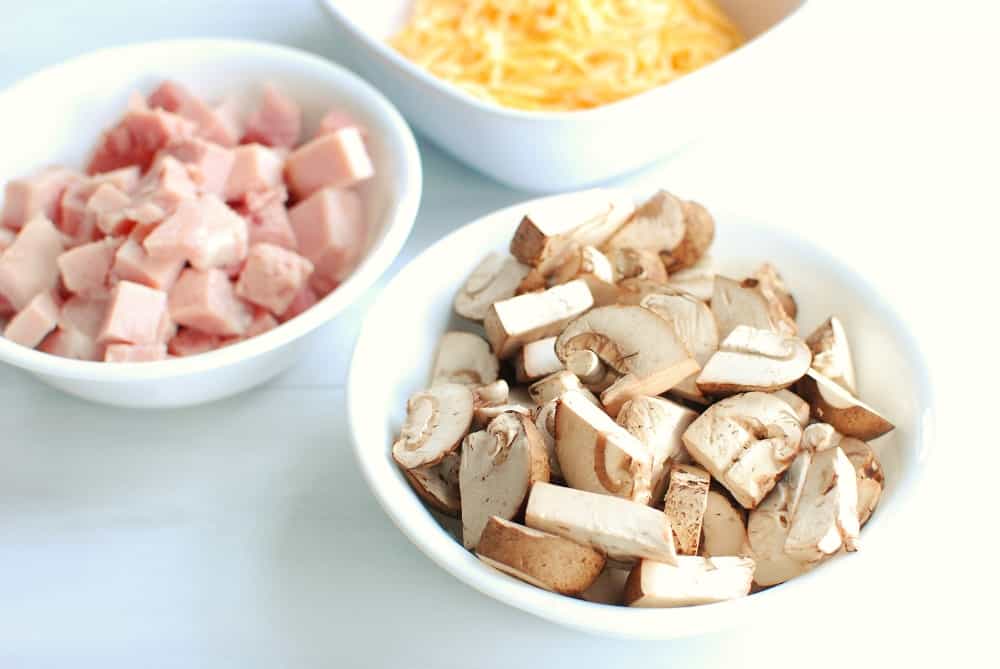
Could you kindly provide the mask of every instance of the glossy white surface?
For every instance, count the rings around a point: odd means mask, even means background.
[[[129,407],[162,407],[185,406],[227,397],[265,381],[294,363],[304,349],[304,340],[363,294],[398,255],[416,216],[422,185],[421,165],[413,135],[396,110],[378,92],[350,72],[301,51],[262,43],[218,40],[165,41],[99,51],[42,72],[0,93],[0,183],[52,163],[82,167],[102,130],[120,117],[130,93],[139,90],[148,92],[166,77],[178,80],[206,99],[220,100],[232,95],[249,108],[264,82],[274,81],[303,107],[305,133],[312,133],[323,113],[336,106],[359,120],[369,130],[368,143],[377,174],[361,186],[369,234],[365,255],[354,272],[331,294],[305,313],[263,335],[204,355],[153,363],[109,364],[65,359],[22,347],[0,337],[0,360],[35,373],[42,381],[88,400]]]
[[[680,80],[608,106],[582,112],[542,113],[509,109],[484,102],[427,72],[393,50],[385,41],[404,24],[414,0],[318,0],[331,16],[337,39],[347,44],[348,63],[385,91],[417,128],[454,156],[490,176],[517,188],[532,191],[570,190],[630,172],[678,150],[721,122],[727,114],[769,97],[773,81],[786,70],[797,39],[804,39],[816,26],[808,23],[808,9],[816,0],[724,0],[721,4],[751,39],[745,46]]]

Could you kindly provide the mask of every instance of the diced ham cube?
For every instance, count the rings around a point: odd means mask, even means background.
[[[365,129],[358,124],[351,116],[344,112],[335,109],[329,111],[322,117],[316,130],[315,137],[333,133],[341,129],[353,127],[358,129],[363,139],[367,133]]]
[[[250,325],[252,318],[250,307],[237,296],[232,284],[224,272],[218,269],[199,270],[189,268],[184,271],[170,293],[169,306],[171,317],[181,325],[193,328],[209,334],[224,336],[238,336],[243,334]]]
[[[134,166],[129,166],[107,172],[95,174],[90,177],[89,181],[97,186],[104,184],[111,184],[124,193],[130,193],[137,188],[141,175],[140,167]]]
[[[143,242],[144,249],[154,258],[188,260],[196,269],[207,269],[215,267],[223,267],[245,260],[248,248],[248,234],[246,221],[237,214],[216,196],[209,194],[204,194],[194,201],[183,202],[174,214],[154,230]]]
[[[164,151],[186,165],[193,181],[202,192],[212,193],[221,198],[225,197],[226,184],[232,168],[235,157],[234,150],[199,138],[189,138],[167,147]]]
[[[0,293],[9,300],[16,310],[23,309],[33,297],[41,293],[54,290],[57,286],[59,278],[59,269],[55,261],[64,249],[63,237],[50,220],[38,215],[25,225],[12,243],[0,256]]]
[[[208,334],[195,329],[181,327],[168,344],[168,350],[170,354],[182,357],[201,354],[219,348],[225,339],[217,335]]]
[[[154,108],[159,107],[175,113],[195,123],[198,135],[222,146],[231,147],[237,144],[239,135],[228,116],[214,109],[177,82],[167,80],[163,82],[149,97],[149,105]]]
[[[289,218],[297,239],[299,251],[314,264],[315,277],[324,277],[335,282],[340,281],[352,271],[365,243],[366,232],[362,217],[362,207],[360,197],[353,191],[325,187],[289,210]]]
[[[136,199],[137,203],[150,202],[162,209],[164,213],[168,215],[174,212],[181,202],[195,198],[198,190],[186,166],[171,155],[161,155],[154,164],[147,175],[140,182]]]
[[[54,330],[58,322],[60,309],[51,292],[46,291],[35,296],[24,308],[20,310],[8,324],[4,332],[5,336],[12,341],[30,348],[38,346],[49,333]]]
[[[123,234],[130,229],[132,222],[127,218],[126,211],[131,205],[131,198],[109,182],[99,186],[87,201],[82,229],[91,230],[95,227],[106,235],[112,235]]]
[[[138,186],[140,175],[139,167],[132,166],[74,181],[68,186],[61,197],[59,219],[54,221],[62,232],[79,241],[87,241],[91,239],[91,230],[82,231],[80,228],[85,219],[87,203],[98,187],[108,183],[124,193],[131,193]]]
[[[151,201],[140,201],[126,211],[126,217],[130,220],[135,222],[137,226],[149,227],[165,219],[168,214],[160,206]]]
[[[253,319],[247,330],[244,334],[244,338],[247,339],[264,333],[276,328],[279,324],[272,314],[263,309],[255,309]]]
[[[113,288],[105,317],[98,335],[98,343],[158,344],[162,319],[167,309],[167,293],[131,281],[119,281]]]
[[[0,253],[1,253],[12,245],[16,237],[16,233],[11,229],[4,227],[0,227]]]
[[[58,167],[45,169],[30,177],[10,180],[6,185],[2,215],[0,213],[0,224],[16,231],[35,216],[42,215],[52,221],[58,221],[60,202],[66,189],[73,183],[81,180],[81,176],[69,169]]]
[[[285,177],[293,196],[300,200],[308,197],[321,188],[333,186],[340,188],[352,186],[372,176],[374,169],[361,135],[357,127],[347,127],[316,138],[292,152],[285,162]]]
[[[94,338],[76,329],[65,329],[59,327],[46,337],[38,347],[42,351],[50,354],[73,359],[93,361],[100,359],[98,346]]]
[[[167,344],[177,333],[179,326],[172,318],[169,313],[169,308],[161,320],[157,333],[157,341],[163,344]]]
[[[225,189],[225,200],[231,202],[242,200],[250,193],[273,190],[282,185],[282,172],[284,161],[282,156],[274,150],[259,144],[247,144],[234,148],[234,158]]]
[[[64,286],[71,292],[81,296],[93,298],[108,296],[108,278],[116,253],[123,240],[114,238],[107,238],[102,240],[81,245],[64,252],[56,259]]]
[[[310,261],[296,253],[275,245],[263,243],[254,245],[250,248],[246,263],[235,288],[237,295],[276,314],[280,314],[286,311],[296,296],[306,284],[313,270],[313,266]]]
[[[59,327],[64,330],[76,330],[96,341],[107,312],[109,299],[95,299],[73,296],[64,303],[61,309],[59,317]]]
[[[286,311],[280,314],[278,317],[279,322],[283,323],[288,321],[302,313],[316,304],[318,300],[317,296],[311,287],[306,286],[297,294]]]
[[[111,270],[113,275],[119,279],[139,283],[158,290],[169,291],[176,281],[186,262],[183,258],[152,258],[134,237],[130,237],[119,247],[115,255]]]
[[[145,171],[151,165],[156,154],[167,145],[194,134],[195,126],[192,122],[176,114],[160,109],[130,109],[118,123],[103,134],[86,169],[88,174],[102,173],[134,165]]]
[[[167,347],[163,344],[141,345],[119,344],[112,344],[107,346],[104,357],[104,362],[115,362],[119,363],[134,362],[146,362],[157,361],[166,359],[167,351]]]
[[[257,143],[272,147],[292,148],[298,143],[302,126],[302,114],[300,106],[283,94],[270,84],[266,84],[258,108],[247,118],[243,143]]]
[[[247,222],[249,244],[268,243],[277,245],[292,251],[297,251],[297,241],[288,216],[288,211],[284,204],[279,199],[273,199],[260,207],[252,210],[243,207],[240,212]]]

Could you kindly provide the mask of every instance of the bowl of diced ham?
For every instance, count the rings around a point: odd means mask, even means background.
[[[195,40],[153,43],[98,51],[35,75],[0,94],[0,138],[5,148],[0,160],[0,359],[35,374],[40,380],[87,399],[124,406],[159,407],[188,405],[225,397],[265,381],[289,367],[320,329],[368,289],[398,254],[415,220],[421,189],[421,169],[414,137],[396,110],[375,89],[342,68],[314,56],[283,47],[241,41]]]

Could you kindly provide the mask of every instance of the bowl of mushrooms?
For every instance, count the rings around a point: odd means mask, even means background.
[[[598,634],[632,638],[677,638],[774,615],[778,607],[792,615],[857,591],[857,578],[892,557],[908,498],[914,496],[932,444],[933,387],[917,343],[892,309],[869,284],[826,252],[787,233],[660,191],[647,198],[605,188],[538,199],[490,214],[442,239],[397,274],[366,318],[352,361],[348,391],[349,417],[359,464],[377,499],[403,533],[440,566],[479,591],[545,619]]]

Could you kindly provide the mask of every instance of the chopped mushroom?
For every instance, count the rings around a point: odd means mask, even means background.
[[[648,200],[637,207],[631,217],[607,242],[606,249],[627,248],[648,250],[660,254],[669,254],[680,244],[685,234],[685,216],[682,200],[661,189]]]
[[[665,497],[669,480],[669,468],[672,463],[679,463],[688,458],[681,438],[688,426],[698,417],[695,412],[675,403],[659,397],[637,397],[624,403],[615,421],[643,443],[652,456],[651,480],[652,498],[657,503]]]
[[[485,525],[492,515],[510,520],[519,513],[534,482],[549,481],[548,459],[542,440],[530,418],[516,413],[503,413],[493,420],[486,430],[472,433],[463,441],[459,474],[464,545],[468,548],[475,548]]]
[[[669,276],[669,284],[673,289],[682,291],[695,297],[704,302],[710,301],[713,295],[715,279],[718,273],[714,259],[706,255],[693,265],[684,269],[671,272]]]
[[[670,323],[644,307],[616,305],[596,308],[570,322],[558,337],[555,352],[564,363],[574,351],[591,350],[605,364],[622,376],[602,393],[601,400],[609,414],[615,417],[624,402],[634,397],[645,395],[657,395],[667,390],[700,368]]]
[[[790,557],[801,562],[812,563],[836,552],[842,547],[849,551],[857,550],[856,543],[860,532],[857,504],[858,497],[856,472],[851,462],[838,446],[813,453],[805,478],[784,546],[785,553]]]
[[[648,295],[641,300],[640,305],[652,311],[671,323],[681,340],[686,346],[697,363],[703,368],[719,347],[718,328],[713,314],[705,303],[692,296],[678,292],[674,294],[661,293]],[[671,392],[685,399],[701,403],[709,403],[696,384],[697,374],[692,374],[672,388]]]
[[[633,567],[625,586],[624,603],[631,607],[671,608],[719,602],[744,596],[749,593],[754,573],[754,560],[748,557],[720,557],[678,556],[676,566],[643,559]]]
[[[683,201],[685,231],[681,241],[663,260],[667,271],[672,274],[680,270],[694,266],[704,255],[714,239],[715,229],[714,220],[708,211],[699,203],[692,201]]]
[[[776,481],[792,462],[800,448],[802,427],[788,403],[768,394],[756,391],[727,398],[713,405],[694,421],[684,434],[683,439],[687,451],[696,462],[707,469],[734,497],[745,508],[754,508],[774,486]]]
[[[842,387],[811,368],[797,385],[797,392],[810,404],[813,417],[830,424],[843,435],[866,441],[870,441],[894,429],[894,425],[874,409],[852,395]]]
[[[494,252],[485,257],[469,276],[454,300],[454,310],[459,315],[472,320],[481,321],[485,318],[490,308],[494,302],[507,299],[514,296],[519,285],[531,268],[520,263],[516,259],[506,255]]]
[[[612,267],[614,284],[627,279],[643,280],[655,283],[663,284],[667,282],[668,276],[658,253],[647,249],[639,249],[627,247],[617,247],[608,251],[607,257]]]
[[[593,300],[586,282],[575,280],[566,284],[555,286],[543,292],[524,294],[494,303],[490,308],[484,321],[486,335],[496,355],[502,359],[509,358],[519,350],[524,344],[558,334],[568,322],[590,309]]]
[[[791,386],[805,374],[811,362],[811,352],[798,337],[782,335],[772,331],[756,329],[742,325],[736,327],[721,343],[717,352],[712,355],[696,379],[697,386],[703,393],[715,396],[750,391],[770,392]]]
[[[785,544],[807,471],[812,458],[811,452],[802,452],[796,458],[784,477],[754,510],[750,511],[747,523],[747,538],[756,562],[754,581],[757,585],[765,587],[782,583],[808,571],[811,565],[793,558],[785,553]]]
[[[645,445],[620,426],[579,392],[570,391],[558,398],[555,413],[555,446],[561,472],[568,485],[576,489],[622,497],[643,504],[648,504],[651,498],[651,479],[652,455]]]
[[[449,331],[441,338],[433,366],[431,386],[441,383],[457,383],[474,386],[493,383],[498,377],[499,362],[492,353],[488,343],[480,336],[465,332]]]
[[[458,384],[442,384],[414,394],[407,402],[407,417],[401,429],[400,435],[392,448],[392,456],[398,464],[406,469],[411,469],[437,464],[450,453],[456,450],[468,432],[472,421],[474,400],[472,391],[468,387]]]
[[[756,280],[760,288],[769,300],[776,299],[781,305],[785,314],[792,320],[796,318],[798,310],[797,304],[781,276],[773,265],[769,263],[763,263],[754,273],[752,278]]]
[[[810,408],[808,402],[786,388],[772,392],[771,394],[783,400],[793,409],[803,427],[808,425],[810,417]]]
[[[620,376],[614,369],[605,364],[597,354],[588,349],[581,349],[569,353],[564,363],[566,369],[575,375],[585,386],[589,390],[595,392],[602,392],[613,384]]]
[[[793,321],[787,318],[780,304],[776,301],[770,301],[754,280],[749,279],[741,283],[722,276],[717,276],[714,283],[711,307],[718,324],[720,338],[724,340],[738,325],[745,325],[756,329],[767,330],[795,336],[797,329]]]
[[[597,398],[583,387],[580,381],[571,371],[562,370],[537,381],[528,388],[528,392],[533,401],[538,405],[544,405],[570,391],[579,391],[594,404],[600,406]]]
[[[532,413],[532,419],[543,440],[549,462],[550,472],[550,480],[560,482],[564,481],[555,448],[555,413],[558,403],[558,399],[553,399],[548,402],[535,408]]]
[[[572,596],[580,594],[594,583],[601,573],[606,561],[604,555],[590,547],[581,545],[557,535],[530,528],[493,515],[488,521],[476,547],[476,554],[483,562],[509,575],[546,590]]]
[[[530,402],[523,404],[513,401],[510,395],[510,390],[506,381],[502,379],[491,384],[484,385],[474,389],[474,411],[473,424],[477,429],[481,429],[502,413],[509,412],[519,413],[527,416],[531,414]]]
[[[651,507],[620,498],[543,483],[537,483],[532,487],[525,513],[525,522],[530,527],[553,533],[601,551],[611,560],[621,563],[629,563],[639,558],[648,558],[672,564],[677,560],[669,520],[665,514]]]
[[[571,253],[567,259],[553,274],[552,281],[556,284],[566,283],[574,279],[580,279],[587,284],[592,294],[595,306],[601,306],[616,303],[618,296],[618,289],[614,282],[612,265],[606,256],[592,246],[584,246]]]
[[[841,386],[853,395],[857,395],[856,380],[852,355],[846,333],[840,320],[835,316],[831,316],[806,338],[806,342],[813,354],[812,367],[822,374]]]
[[[403,471],[405,476],[419,496],[433,508],[449,516],[458,516],[461,506],[460,501],[459,478],[460,455],[457,451],[448,454],[439,463]]]
[[[753,554],[748,542],[747,532],[742,509],[737,508],[725,495],[715,490],[708,490],[705,511],[702,522],[702,538],[699,552],[703,557],[724,556],[748,556]]]
[[[515,374],[517,381],[524,383],[530,381],[556,373],[563,368],[562,363],[556,355],[554,345],[557,337],[553,336],[527,343],[517,354],[514,359]]]
[[[868,520],[879,502],[884,483],[884,475],[879,461],[870,444],[854,438],[846,437],[841,440],[839,445],[854,467],[857,476],[858,496],[858,509],[859,523],[863,526]]]
[[[701,536],[703,517],[706,511],[707,497],[709,491],[710,477],[708,473],[700,468],[688,465],[672,465],[669,474],[669,485],[664,502],[664,512],[670,520],[674,535],[675,548],[680,555],[697,555]]]
[[[589,602],[612,605],[623,605],[624,589],[630,570],[608,565],[591,586],[580,594],[581,598]]]

